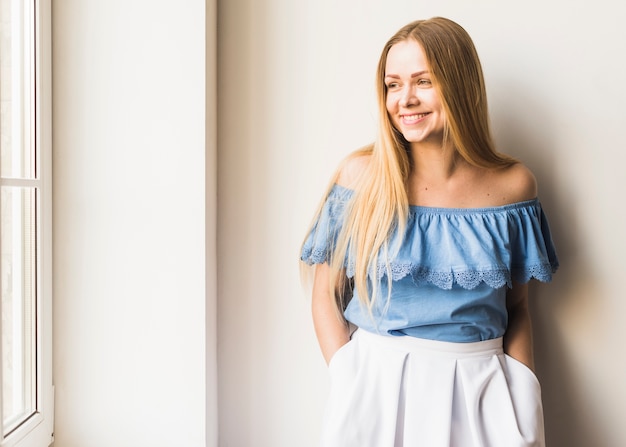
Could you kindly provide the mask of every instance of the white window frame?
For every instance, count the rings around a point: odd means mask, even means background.
[[[54,390],[52,378],[52,200],[52,152],[51,61],[51,0],[28,0],[34,2],[34,67],[35,86],[34,105],[35,140],[38,147],[38,181],[41,219],[38,234],[37,256],[41,264],[37,280],[38,291],[37,298],[37,384],[36,411],[32,416],[4,438],[0,429],[0,447],[48,447],[54,440]],[[19,180],[3,180],[2,185],[21,186]]]

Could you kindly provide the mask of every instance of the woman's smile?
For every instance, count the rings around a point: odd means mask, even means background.
[[[408,114],[400,115],[403,124],[408,126],[409,125],[415,124],[422,121],[425,117],[429,115],[429,113],[420,113],[418,114]]]

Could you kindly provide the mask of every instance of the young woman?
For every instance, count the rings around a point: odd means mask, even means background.
[[[333,178],[302,247],[301,261],[315,267],[312,296],[314,326],[332,381],[322,436],[323,447],[450,447],[489,447],[544,446],[541,388],[534,373],[527,282],[532,278],[548,282],[558,265],[547,222],[537,197],[536,181],[531,172],[519,162],[495,150],[489,128],[485,86],[478,56],[470,37],[461,26],[445,18],[412,22],[398,31],[385,46],[378,65],[377,80],[380,114],[377,142],[348,156]]]

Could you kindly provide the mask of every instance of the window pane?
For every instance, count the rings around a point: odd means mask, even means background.
[[[35,175],[34,138],[32,134],[32,115],[34,108],[30,106],[34,95],[32,77],[34,67],[32,45],[33,41],[32,16],[33,2],[18,0],[0,0],[0,137],[1,155],[0,168],[2,177],[32,179]]]
[[[3,431],[5,435],[32,415],[36,409],[36,311],[36,217],[36,188],[7,187],[3,186],[1,190],[0,204],[1,228],[0,226],[2,306],[2,377]]]

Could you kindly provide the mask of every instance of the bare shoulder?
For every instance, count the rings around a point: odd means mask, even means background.
[[[347,188],[354,189],[357,183],[363,174],[368,169],[372,153],[365,150],[359,150],[348,156],[340,165],[336,179],[336,183]]]
[[[537,197],[537,182],[533,173],[523,163],[517,163],[509,167],[497,171],[494,179],[500,193],[499,195],[505,204],[514,203],[531,200]]]

